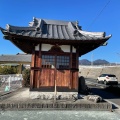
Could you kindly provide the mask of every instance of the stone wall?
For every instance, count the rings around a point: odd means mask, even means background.
[[[90,78],[97,79],[97,77],[101,74],[105,74],[106,73],[111,74],[115,74],[118,79],[119,83],[120,81],[120,66],[106,66],[108,67],[104,66],[79,66],[79,76],[84,76],[86,78]]]

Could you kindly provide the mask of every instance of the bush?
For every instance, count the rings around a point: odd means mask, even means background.
[[[0,66],[0,74],[17,74],[17,69],[15,67],[7,66]]]
[[[30,84],[30,69],[24,69],[23,74],[22,73],[23,77],[22,86],[24,87],[28,87]]]

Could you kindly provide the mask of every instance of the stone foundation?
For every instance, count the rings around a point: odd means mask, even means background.
[[[111,111],[112,109],[112,105],[109,103],[91,104],[87,103],[89,104],[79,103],[75,104],[77,103],[70,103],[72,104],[66,103],[2,103],[4,104],[0,104],[0,110],[36,110],[34,109],[39,110],[106,110]]]
[[[30,99],[35,99],[48,100],[55,99],[59,100],[66,99],[78,99],[78,92],[55,92],[57,93],[53,92],[29,92],[29,95]]]

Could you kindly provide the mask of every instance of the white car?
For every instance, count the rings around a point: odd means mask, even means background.
[[[117,75],[111,74],[102,74],[97,78],[97,82],[100,83],[101,82],[105,84],[106,85],[118,85],[118,80],[116,76]]]

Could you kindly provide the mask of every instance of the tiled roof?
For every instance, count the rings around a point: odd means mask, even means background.
[[[29,54],[30,55],[27,54],[25,55],[0,55],[0,62],[31,62],[31,55]]]
[[[103,39],[107,39],[111,36],[106,37],[105,34],[105,32],[90,32],[82,31],[80,25],[79,27],[78,22],[61,21],[55,20],[49,20],[43,19],[33,18],[33,21],[29,23],[29,27],[20,27],[8,25],[6,26],[6,30],[2,29],[1,29],[4,33],[4,34],[8,33],[14,35],[14,34],[20,36],[35,38],[42,38],[51,39],[68,40],[96,40]]]
[[[112,35],[107,36],[106,37],[105,32],[90,32],[84,31],[80,28],[82,27],[78,25],[78,22],[65,21],[53,20],[49,20],[43,19],[33,18],[33,21],[29,23],[29,26],[27,27],[20,27],[8,25],[7,24],[6,29],[0,28],[4,35],[4,38],[9,40],[19,48],[26,53],[32,54],[33,50],[34,49],[36,45],[43,43],[48,44],[52,44],[67,45],[71,45],[78,48],[79,50],[79,56],[80,56],[89,52],[92,50],[93,50],[104,44],[111,36]]]

